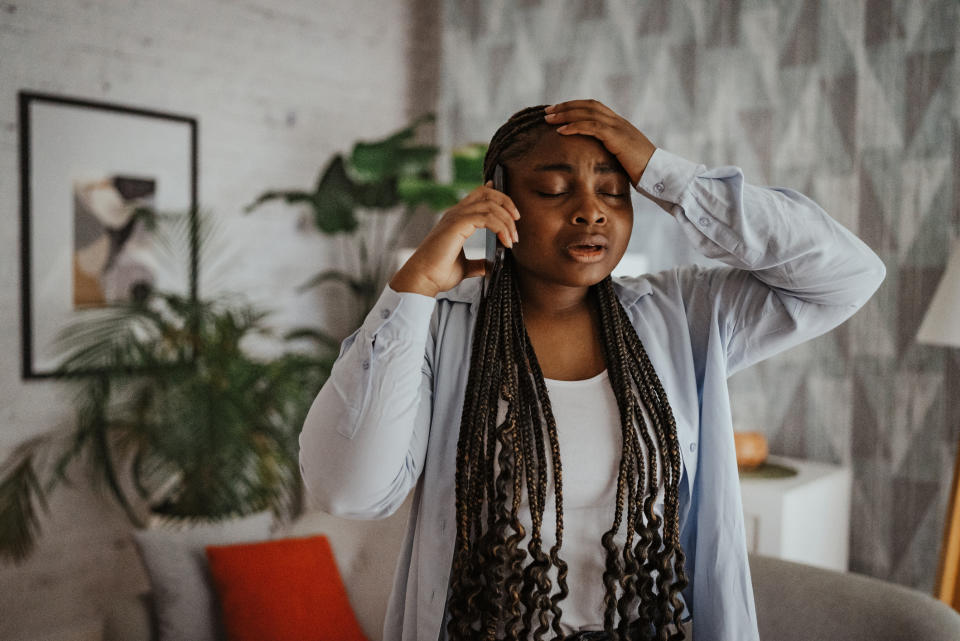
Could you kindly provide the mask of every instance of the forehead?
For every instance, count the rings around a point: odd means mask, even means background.
[[[541,134],[529,151],[514,161],[518,169],[532,169],[539,165],[565,164],[574,167],[592,167],[596,165],[611,165],[619,171],[623,171],[615,156],[608,151],[599,140],[591,136],[579,135],[561,135],[551,128]]]

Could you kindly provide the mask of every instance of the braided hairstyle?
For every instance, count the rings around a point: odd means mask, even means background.
[[[450,580],[447,633],[451,641],[543,639],[552,629],[553,639],[562,639],[560,604],[568,594],[567,567],[560,555],[563,541],[563,492],[561,458],[556,425],[544,379],[523,320],[515,263],[509,250],[480,302],[457,449],[455,484],[457,533]],[[679,541],[678,491],[681,464],[674,417],[660,381],[608,277],[590,288],[590,302],[599,309],[604,358],[620,414],[622,441],[613,524],[600,540],[606,556],[603,630],[614,640],[633,638],[682,641],[680,591],[687,586],[683,553]],[[548,128],[543,105],[519,111],[492,138],[484,163],[484,181],[492,177],[494,166],[527,153]],[[555,506],[555,542],[545,552],[541,532],[549,488],[548,474],[552,475]],[[653,510],[661,479],[665,489],[663,520]],[[519,515],[524,495],[529,508],[530,523],[522,523]],[[548,573],[556,570],[556,591]],[[525,549],[520,545],[529,536]]]

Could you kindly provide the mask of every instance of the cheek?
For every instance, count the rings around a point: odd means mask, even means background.
[[[524,235],[520,230],[520,242],[515,244],[511,251],[517,263],[522,266],[531,266],[542,260],[544,251],[537,241],[536,236],[531,234]]]
[[[518,233],[520,240],[518,247],[525,245],[537,245],[542,244],[554,233],[549,222],[544,220],[531,212],[524,213],[524,209],[521,209],[521,217],[516,224]]]

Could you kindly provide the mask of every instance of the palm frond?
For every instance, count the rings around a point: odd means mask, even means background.
[[[37,503],[45,510],[49,509],[45,501],[44,493],[35,470],[33,456],[26,456],[15,465],[9,473],[0,479],[0,559],[7,561],[20,562],[27,558],[35,547],[40,529],[40,524]]]

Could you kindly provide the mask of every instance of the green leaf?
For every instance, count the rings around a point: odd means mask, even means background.
[[[401,148],[397,152],[397,166],[396,175],[401,176],[418,176],[425,177],[433,174],[433,168],[435,160],[439,152],[439,148],[434,146],[420,145]]]
[[[307,203],[312,205],[314,198],[314,194],[308,192],[298,191],[268,191],[261,194],[255,201],[244,208],[244,213],[249,213],[264,203],[273,200],[282,200],[288,204]]]
[[[347,174],[343,155],[337,154],[329,162],[318,184],[316,192],[312,197],[315,224],[322,233],[332,234],[343,232],[351,232],[357,228],[358,222],[354,212],[356,205],[354,197],[356,186]]]
[[[399,180],[398,189],[401,198],[407,205],[412,206],[419,204],[425,204],[435,211],[442,211],[456,204],[461,199],[458,191],[453,185],[447,185],[428,180],[411,177],[406,177]]]
[[[392,178],[372,183],[356,183],[352,195],[356,204],[363,207],[374,209],[390,209],[401,202],[397,189],[397,180]]]
[[[0,559],[8,561],[20,562],[28,557],[35,547],[40,534],[40,524],[36,506],[39,501],[44,510],[48,510],[42,489],[33,466],[32,456],[27,456],[4,478],[0,482]]]
[[[483,162],[488,145],[481,143],[475,143],[455,148],[452,153],[453,167],[453,179],[455,183],[465,183],[477,186],[483,183]]]
[[[425,169],[429,170],[437,152],[434,147],[408,145],[420,125],[433,119],[433,115],[428,115],[415,121],[409,126],[382,139],[368,142],[360,141],[355,144],[350,157],[349,167],[356,181],[364,183],[374,183],[411,172],[416,173]]]

